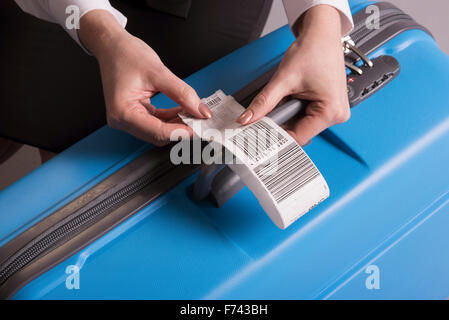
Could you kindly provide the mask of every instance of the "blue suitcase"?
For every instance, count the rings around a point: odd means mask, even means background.
[[[379,3],[382,14],[380,34],[385,32],[384,39],[369,49],[369,33],[360,28],[355,44],[374,61],[381,56],[393,56],[400,66],[400,73],[385,85],[366,87],[368,94],[353,107],[351,121],[328,129],[305,148],[325,177],[331,190],[331,197],[285,230],[278,229],[265,214],[255,198],[247,188],[240,190],[218,208],[208,200],[198,202],[192,201],[192,187],[198,176],[198,165],[173,167],[162,160],[167,150],[154,148],[124,133],[105,127],[87,137],[0,193],[0,297],[18,299],[393,299],[440,299],[449,297],[449,256],[447,252],[449,215],[449,58],[438,47],[431,35],[405,15],[387,4]],[[186,79],[201,96],[208,96],[218,88],[232,95],[268,72],[277,65],[294,37],[286,26],[230,54]],[[358,17],[368,14],[365,8],[374,2],[351,1],[353,13]],[[152,100],[156,105],[171,107],[174,103],[161,94]],[[362,59],[350,55],[352,66],[365,68]]]

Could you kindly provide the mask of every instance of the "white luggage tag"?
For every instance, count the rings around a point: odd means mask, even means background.
[[[325,199],[329,197],[329,188],[324,178],[311,160],[301,147],[288,133],[267,117],[246,126],[239,125],[236,120],[245,109],[231,96],[226,95],[220,90],[214,94],[202,100],[210,109],[214,116],[210,119],[196,119],[184,112],[179,115],[183,121],[193,129],[194,133],[203,139],[209,141],[213,140],[217,151],[223,146],[233,155],[234,161],[227,162],[228,166],[236,173],[253,193],[269,217],[279,228],[284,229]],[[221,155],[218,159],[222,159]]]

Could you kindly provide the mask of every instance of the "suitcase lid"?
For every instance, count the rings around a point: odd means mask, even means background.
[[[409,31],[394,39],[371,56],[389,52],[401,62],[402,74],[386,88],[354,109],[351,121],[329,130],[352,148],[366,163],[361,163],[321,137],[317,137],[306,149],[328,181],[332,195],[329,200],[316,208],[286,231],[281,231],[271,224],[250,192],[246,188],[219,210],[205,204],[194,204],[185,194],[195,177],[188,179],[88,247],[35,280],[19,292],[16,298],[91,298],[95,297],[132,298],[175,298],[300,297],[307,298],[326,297],[333,294],[368,262],[374,253],[385,250],[409,229],[405,228],[419,213],[430,218],[432,211],[427,206],[434,201],[445,201],[444,191],[447,186],[443,159],[448,159],[449,73],[449,58],[439,50],[431,37],[420,31]],[[0,194],[0,219],[9,223],[0,225],[1,246],[58,207],[70,201],[143,152],[148,147],[125,134],[105,127],[83,140]],[[289,29],[285,27],[218,61],[186,79],[202,96],[207,96],[218,87],[232,93],[276,64],[293,39]],[[81,268],[82,290],[70,291],[65,288],[65,270],[71,264]],[[159,106],[172,106],[167,98],[159,94],[153,101]],[[431,96],[436,103],[423,112]],[[268,292],[263,287],[280,290]]]

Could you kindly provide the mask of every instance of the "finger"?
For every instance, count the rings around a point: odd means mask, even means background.
[[[327,123],[320,118],[316,116],[309,116],[307,115],[300,120],[299,120],[297,124],[291,130],[287,130],[288,133],[302,146],[306,145],[311,139],[323,131],[328,127]]]
[[[288,90],[284,82],[278,77],[274,77],[262,90],[253,100],[249,106],[246,111],[243,112],[237,120],[238,123],[245,125],[256,121],[264,117],[268,113],[287,95]]]
[[[155,109],[152,114],[156,117],[162,120],[166,121],[171,120],[175,118],[178,118],[178,114],[183,111],[182,107],[175,107],[173,108],[166,109],[158,108],[160,109]]]
[[[284,129],[285,131],[295,139],[298,143],[299,144],[303,147],[304,147],[308,145],[313,141],[311,140],[306,141],[308,142],[299,142],[296,137],[296,133],[293,131],[289,129],[285,128]]]
[[[156,107],[155,106],[151,104],[151,100],[148,98],[146,98],[139,101],[147,110],[148,110],[150,114],[153,114],[156,109]]]
[[[183,111],[182,107],[177,107],[165,109],[161,108],[157,108],[153,105],[151,103],[149,99],[145,99],[140,101],[141,104],[144,105],[150,114],[162,120],[166,121],[171,120],[178,117],[178,114]]]
[[[346,121],[347,117],[345,112],[338,112],[339,109],[333,108],[329,105],[319,102],[312,102],[307,107],[305,116],[301,118],[292,126],[291,130],[287,130],[299,144],[303,146],[309,143],[311,139],[332,125]]]
[[[179,123],[184,124],[183,120],[178,116],[179,117],[175,117],[169,120],[167,120],[167,122],[172,123]]]
[[[114,127],[125,131],[140,139],[151,143],[157,146],[162,146],[170,142],[171,135],[176,131],[177,136],[191,137],[193,133],[189,127],[183,124],[173,123],[167,123],[151,115],[145,107],[139,104],[129,109],[123,113],[118,121],[119,124]]]
[[[162,75],[157,82],[157,89],[161,91],[178,104],[189,113],[194,116],[198,118],[211,118],[213,115],[209,108],[203,103],[202,103],[195,90],[182,80],[175,75],[169,70],[166,68]]]

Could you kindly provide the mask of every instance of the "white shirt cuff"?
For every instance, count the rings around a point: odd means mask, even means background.
[[[66,21],[70,14],[66,13],[67,6],[74,5],[79,8],[79,13],[80,19],[87,13],[94,10],[105,10],[111,13],[117,20],[122,27],[126,27],[127,19],[124,15],[114,8],[111,5],[108,0],[50,0],[48,3],[49,7],[50,15],[56,19],[56,22],[60,24],[63,28],[86,52],[90,54],[86,48],[82,45],[78,36],[77,28],[67,28]]]
[[[354,26],[351,11],[347,0],[283,0],[284,6],[290,27],[291,27],[293,32],[296,33],[293,29],[293,27],[299,18],[308,10],[314,6],[324,4],[332,6],[338,10],[340,14],[341,20],[341,33],[342,37],[350,33]]]

